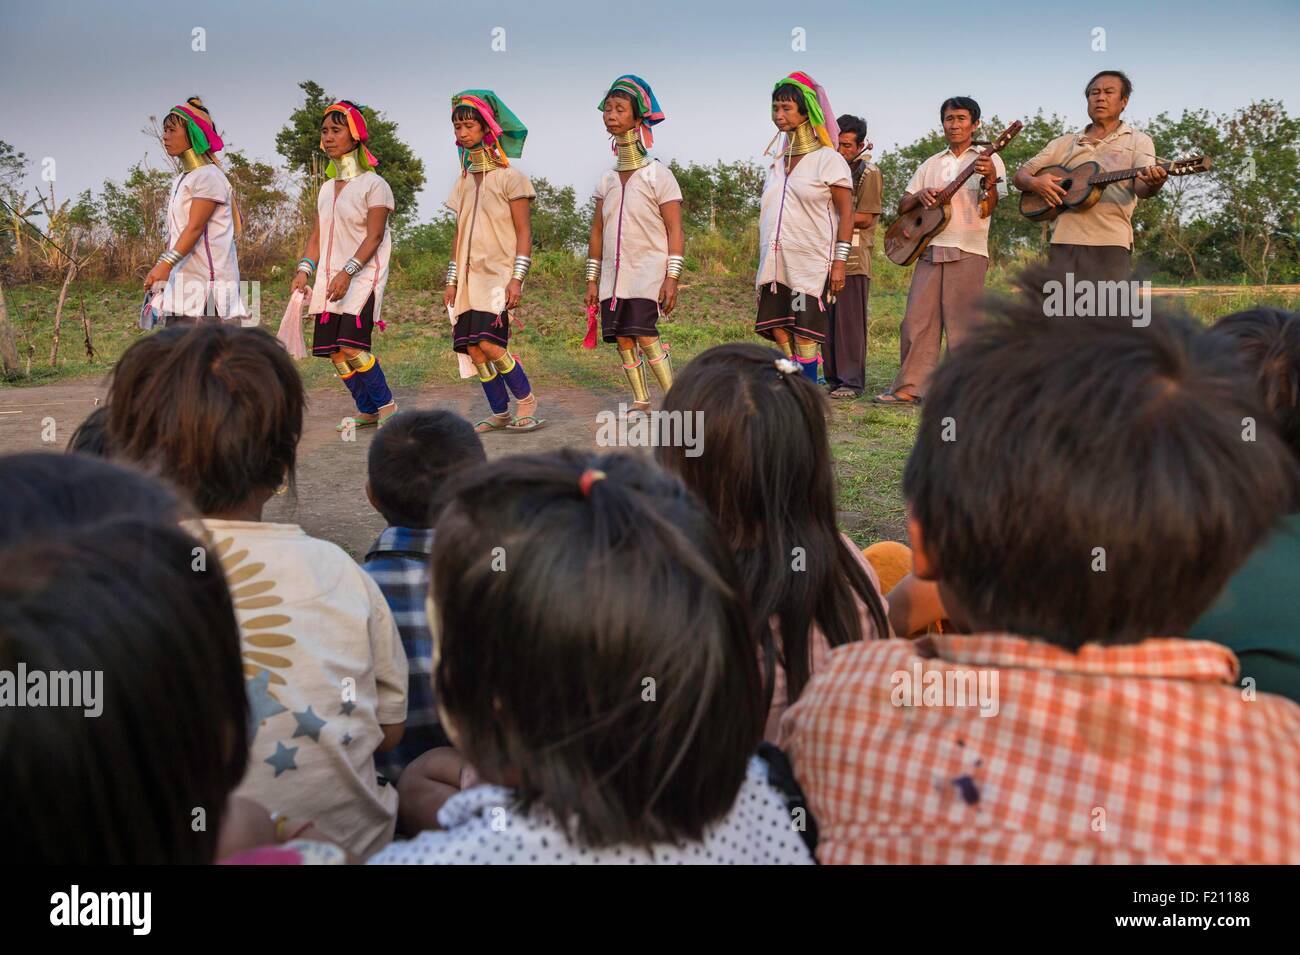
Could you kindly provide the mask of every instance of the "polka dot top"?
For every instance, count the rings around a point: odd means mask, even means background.
[[[649,850],[624,846],[589,848],[571,843],[546,810],[537,806],[525,816],[515,816],[510,789],[485,783],[449,798],[437,815],[445,830],[424,832],[412,840],[395,842],[369,859],[368,864],[388,865],[487,864],[523,865],[540,864],[815,864],[799,830],[802,813],[789,810],[783,796],[768,780],[768,764],[756,756],[749,761],[745,780],[729,813],[706,830],[703,839],[678,846],[660,843]]]

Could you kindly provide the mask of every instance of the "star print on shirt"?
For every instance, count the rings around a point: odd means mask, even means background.
[[[350,733],[345,733],[341,740],[342,744],[345,746],[349,745],[352,741],[353,738],[351,737]]]
[[[271,716],[287,711],[287,708],[274,699],[269,693],[270,672],[264,669],[246,682],[246,688],[253,724],[258,726]]]
[[[275,768],[275,778],[283,772],[290,769],[297,770],[294,757],[299,748],[295,747],[285,747],[282,742],[277,741],[277,748],[275,754],[263,760]]]
[[[342,702],[341,708],[342,714],[350,716],[356,704],[351,701]]]
[[[304,735],[311,737],[315,741],[319,742],[320,731],[328,722],[315,715],[310,704],[305,711],[292,713],[297,723],[297,727],[292,735],[292,739]]]

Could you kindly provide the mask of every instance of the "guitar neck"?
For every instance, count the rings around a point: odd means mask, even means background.
[[[1108,172],[1099,173],[1089,178],[1089,185],[1104,185],[1136,178],[1148,166],[1144,166]],[[1169,172],[1173,164],[1169,162],[1157,162],[1153,164]]]
[[[943,204],[951,202],[956,193],[965,183],[975,171],[975,163],[971,162],[937,195],[936,202]],[[980,152],[979,156],[991,156],[997,151],[991,147],[987,147]]]

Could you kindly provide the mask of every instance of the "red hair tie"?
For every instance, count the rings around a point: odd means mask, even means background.
[[[583,472],[580,478],[579,485],[584,498],[589,498],[591,493],[592,486],[595,481],[606,479],[606,473],[601,470],[593,469],[589,468]]]

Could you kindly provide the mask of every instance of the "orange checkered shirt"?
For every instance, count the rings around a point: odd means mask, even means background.
[[[856,643],[836,648],[781,723],[783,742],[821,831],[817,856],[823,863],[1123,863],[1299,863],[1300,859],[1300,706],[1287,699],[1237,686],[1238,663],[1228,648],[1207,642],[1162,637],[1113,648],[1087,644],[1077,654],[1036,641],[1002,633]]]

